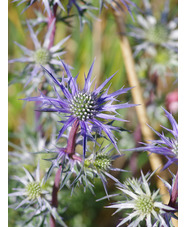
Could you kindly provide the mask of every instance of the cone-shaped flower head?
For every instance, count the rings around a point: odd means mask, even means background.
[[[117,226],[117,227],[121,226],[127,222],[129,221],[131,223],[127,226],[130,227],[135,227],[139,226],[140,222],[144,220],[146,221],[146,226],[150,227],[154,225],[152,224],[158,220],[161,225],[162,226],[167,227],[169,226],[166,219],[164,221],[163,216],[166,211],[173,211],[174,209],[166,205],[159,201],[160,198],[159,191],[151,192],[148,181],[150,181],[149,180],[153,174],[144,176],[142,172],[141,173],[141,178],[138,180],[134,179],[136,178],[128,179],[124,184],[118,183],[120,184],[117,184],[119,190],[121,190],[122,201],[119,201],[112,205],[106,207],[109,208],[117,208],[117,209],[116,213],[122,210],[128,209],[132,209],[132,210],[129,215],[120,222]]]
[[[74,78],[71,73],[68,66],[62,62],[68,78],[64,78],[60,81],[53,76],[47,69],[45,69],[50,76],[53,80],[56,85],[60,88],[61,92],[60,94],[54,86],[54,90],[56,94],[56,98],[47,97],[43,94],[37,97],[29,97],[24,100],[31,101],[41,101],[42,103],[40,111],[47,112],[57,112],[66,116],[66,120],[60,122],[64,124],[59,133],[58,139],[61,137],[68,127],[72,126],[75,121],[78,121],[81,129],[81,133],[84,138],[83,142],[83,146],[84,156],[85,157],[87,137],[94,139],[90,132],[96,131],[96,132],[101,135],[103,130],[118,151],[118,148],[112,130],[118,130],[118,128],[109,124],[105,124],[105,120],[107,123],[114,120],[127,121],[116,116],[117,112],[116,110],[124,108],[132,107],[137,105],[125,103],[119,104],[113,104],[117,96],[126,92],[132,88],[122,88],[115,92],[108,94],[109,88],[103,89],[114,76],[115,74],[110,77],[103,82],[100,86],[96,88],[92,91],[91,88],[92,83],[91,79],[93,67],[94,62],[90,68],[87,77],[85,77],[85,83],[84,87],[81,91],[76,83],[77,76]]]

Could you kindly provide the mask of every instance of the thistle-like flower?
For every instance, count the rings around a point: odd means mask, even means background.
[[[52,98],[48,97],[41,93],[39,97],[29,97],[24,99],[27,101],[38,101],[43,102],[41,106],[40,111],[47,112],[56,112],[60,114],[65,114],[66,120],[59,121],[64,124],[58,135],[58,139],[61,137],[68,127],[72,126],[75,121],[78,121],[81,129],[81,134],[83,137],[83,152],[85,158],[86,149],[87,137],[94,139],[91,132],[95,131],[102,136],[101,132],[104,131],[117,150],[118,150],[117,144],[113,134],[111,130],[118,130],[118,128],[110,124],[104,124],[105,121],[108,122],[115,120],[121,121],[125,122],[126,120],[116,117],[117,109],[127,108],[132,107],[137,105],[133,104],[126,103],[120,104],[112,104],[116,99],[117,96],[126,92],[132,88],[122,88],[115,92],[108,94],[109,87],[105,91],[103,89],[107,84],[114,76],[114,74],[103,82],[100,86],[91,91],[91,87],[92,83],[91,79],[93,67],[94,62],[90,68],[87,77],[85,77],[85,84],[82,90],[79,89],[76,80],[77,80],[77,76],[74,78],[71,73],[68,66],[62,62],[62,63],[67,75],[67,78],[60,81],[53,76],[47,69],[45,69],[52,79],[55,84],[59,87],[62,94],[59,94],[54,86],[54,90],[56,94],[56,98]]]
[[[171,164],[176,163],[177,165],[178,159],[178,125],[176,121],[170,113],[164,109],[165,114],[172,126],[172,129],[169,129],[163,126],[160,126],[163,128],[172,134],[172,136],[171,137],[165,136],[163,132],[162,133],[162,134],[158,132],[151,127],[149,126],[159,137],[161,139],[157,140],[154,140],[150,141],[150,144],[142,143],[146,146],[139,148],[139,149],[151,152],[151,153],[155,153],[163,155],[167,158],[168,162],[164,165],[163,169],[164,169],[168,168]]]
[[[46,201],[43,196],[49,192],[43,190],[43,180],[40,180],[40,168],[39,163],[38,163],[35,175],[35,177],[26,169],[23,166],[23,169],[26,175],[25,177],[21,178],[17,176],[15,176],[12,178],[18,181],[24,185],[24,188],[15,188],[16,192],[10,193],[9,196],[24,197],[24,199],[17,205],[15,209],[17,209],[22,206],[26,204],[33,205],[34,203],[38,203],[41,208],[46,202]]]
[[[26,74],[29,75],[29,77],[26,82],[25,86],[27,86],[30,81],[35,77],[39,78],[43,75],[43,71],[40,65],[44,66],[51,71],[53,70],[55,65],[61,65],[60,61],[55,58],[61,56],[65,53],[62,49],[61,51],[61,46],[68,40],[69,36],[63,39],[57,44],[51,47],[50,46],[50,37],[52,32],[55,25],[55,21],[54,19],[50,26],[48,31],[45,36],[42,46],[38,39],[36,34],[33,30],[28,21],[27,24],[30,34],[31,37],[35,47],[35,50],[31,50],[23,46],[16,42],[15,43],[24,53],[25,54],[23,57],[11,60],[9,60],[9,63],[19,62],[28,63],[26,67],[26,72],[30,71],[32,72]]]
[[[112,162],[119,157],[121,157],[121,155],[111,155],[111,151],[112,153],[113,149],[108,150],[110,144],[103,148],[99,147],[99,149],[95,152],[91,153],[88,157],[85,158],[83,165],[83,169],[81,170],[79,178],[83,178],[85,182],[89,180],[88,178],[92,177],[92,179],[96,177],[100,178],[102,182],[106,194],[108,197],[107,186],[107,178],[113,179],[112,180],[117,183],[118,181],[119,183],[118,179],[117,179],[108,172],[111,171],[115,171],[126,172],[126,170],[118,169],[120,168],[115,168],[112,166]]]
[[[150,54],[154,53],[156,51],[157,47],[162,47],[167,48],[173,50],[177,52],[178,39],[177,22],[177,18],[174,18],[174,19],[170,21],[168,20],[169,10],[169,1],[170,0],[166,1],[164,9],[161,14],[161,18],[157,19],[153,14],[151,6],[149,0],[143,0],[145,8],[145,17],[140,14],[136,15],[138,26],[136,27],[130,28],[133,30],[127,34],[135,38],[139,41],[140,41],[140,44],[136,45],[135,48],[135,52],[134,54],[136,55],[142,50]]]
[[[49,192],[43,189],[44,187],[44,177],[41,181],[40,176],[40,170],[39,161],[37,167],[35,174],[35,177],[26,169],[23,167],[26,176],[21,178],[17,176],[11,177],[15,180],[21,183],[24,187],[20,188],[14,188],[15,192],[9,194],[9,197],[16,197],[20,199],[23,199],[18,205],[16,204],[9,206],[15,209],[27,207],[28,213],[28,214],[25,211],[25,215],[28,215],[28,219],[26,222],[27,224],[32,221],[33,218],[38,219],[37,222],[41,222],[40,217],[43,213],[47,214],[51,214],[62,226],[67,227],[57,212],[56,208],[52,208],[48,200],[47,195]],[[42,218],[42,222],[44,222],[46,217],[46,214],[44,218]]]
[[[129,209],[131,209],[131,213],[120,222],[117,226],[118,227],[124,224],[129,221],[130,221],[130,225],[129,223],[128,227],[135,227],[139,226],[140,222],[144,220],[146,221],[146,226],[150,227],[153,226],[154,222],[159,222],[161,227],[162,226],[167,227],[169,226],[166,220],[163,219],[163,215],[168,211],[174,211],[174,209],[166,205],[165,205],[160,201],[159,188],[156,192],[151,192],[148,181],[150,181],[149,180],[153,174],[144,176],[143,172],[141,172],[141,178],[136,180],[135,178],[129,179],[123,184],[119,183],[116,184],[118,189],[121,190],[122,201],[119,201],[109,206],[106,207],[109,208],[117,208],[116,212],[114,214],[122,210]]]

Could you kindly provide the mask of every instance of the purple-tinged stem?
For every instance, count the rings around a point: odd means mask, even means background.
[[[50,40],[49,49],[53,46],[54,42],[55,35],[56,29],[56,15],[58,4],[56,3],[53,7],[53,13],[51,12],[50,16],[48,18],[48,30],[49,28],[50,27],[52,22],[53,22],[54,19],[55,21],[55,22],[51,35]]]
[[[70,132],[67,145],[66,152],[67,153],[72,156],[73,155],[75,154],[76,138],[77,133],[79,126],[79,122],[77,119],[73,124],[73,125]]]
[[[75,155],[76,138],[77,132],[79,128],[79,121],[77,120],[73,123],[69,136],[67,146],[65,150],[68,155],[74,160],[80,161],[80,162],[82,161],[81,157]],[[58,207],[58,199],[57,197],[60,186],[60,182],[61,176],[62,167],[60,164],[60,166],[55,176],[55,177],[52,194],[52,199],[51,203],[52,207]],[[56,222],[53,216],[51,214],[50,219],[50,227],[54,227],[56,226]]]
[[[177,210],[178,209],[177,205],[178,191],[178,172],[177,172],[175,180],[172,191],[170,200],[168,205],[176,209]]]
[[[52,199],[51,203],[52,207],[56,207],[57,209],[58,205],[58,200],[57,195],[59,190],[60,184],[60,180],[61,176],[62,166],[60,166],[55,176],[55,178],[53,188],[52,195]],[[51,214],[50,219],[50,227],[55,227],[56,225],[56,223],[54,218]]]
[[[52,10],[50,15],[48,15],[48,30],[51,25],[54,19],[55,21],[56,19],[56,15],[58,4],[56,3],[53,7],[53,12],[52,14]],[[43,137],[44,136],[42,130],[42,125],[39,124],[40,116],[41,116],[41,112],[36,111],[35,116],[36,126],[36,130],[42,133]],[[54,24],[53,30],[49,39],[50,39],[50,43],[48,49],[49,49],[53,46],[54,42],[55,35],[56,29],[56,20],[55,22],[55,26]],[[39,109],[40,102],[36,102],[35,106],[37,111],[38,108]],[[42,92],[46,94],[47,92],[45,91],[41,88]],[[41,87],[44,85],[42,83]],[[45,83],[45,79],[44,81],[43,83]]]

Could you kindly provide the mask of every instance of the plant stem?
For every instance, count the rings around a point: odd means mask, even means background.
[[[68,140],[66,149],[65,149],[67,154],[74,160],[81,161],[82,161],[81,157],[75,155],[76,138],[77,132],[79,128],[79,122],[77,119],[73,124],[70,132]],[[52,199],[51,203],[52,207],[58,208],[58,197],[57,199],[59,189],[60,187],[60,181],[61,177],[62,165],[60,165],[58,170],[55,176],[55,177],[52,194]],[[54,227],[56,226],[56,222],[53,216],[51,214],[50,219],[50,227]]]
[[[115,20],[117,25],[118,33],[120,40],[120,44],[126,70],[129,83],[130,87],[136,87],[131,90],[132,94],[133,100],[135,104],[141,104],[140,106],[136,107],[136,111],[139,122],[144,140],[148,142],[148,140],[154,140],[152,132],[148,126],[147,127],[148,122],[149,122],[143,97],[142,92],[138,78],[135,69],[135,65],[133,57],[131,48],[128,40],[125,34],[125,21],[123,16],[123,12],[119,11],[112,11],[114,12]],[[149,157],[150,164],[153,171],[160,167],[161,166],[163,166],[163,164],[159,156],[159,155],[153,153]],[[157,185],[159,189],[160,187],[160,192],[163,196],[162,198],[164,202],[168,202],[169,198],[166,187],[164,186],[163,182],[159,179],[157,179]],[[159,171],[155,172],[159,174]],[[162,177],[165,179],[166,177],[167,176]]]
[[[52,22],[54,21],[52,20],[56,20],[56,16],[56,15],[58,4],[56,3],[53,7],[53,12],[52,14],[52,10],[50,15],[48,15],[48,30],[49,28],[50,27]],[[44,134],[42,130],[42,126],[43,125],[39,124],[41,114],[43,113],[36,111],[35,116],[36,127],[36,131],[42,132],[41,133],[44,137],[43,133]],[[53,46],[54,42],[55,35],[56,29],[56,21],[55,22],[53,29],[53,30],[49,39],[50,39],[50,43],[48,49],[49,49]],[[41,85],[41,89],[46,96],[47,92],[46,91],[42,89],[43,85],[46,81],[46,80],[45,78]],[[37,110],[40,105],[40,102],[36,102],[35,106]]]
[[[77,119],[73,124],[73,125],[70,132],[68,141],[66,151],[70,156],[71,154],[71,156],[75,154],[76,138],[77,133],[79,126],[79,122]]]
[[[52,207],[53,207],[57,208],[58,206],[58,199],[57,197],[60,185],[60,181],[61,175],[62,167],[61,164],[55,176],[54,185],[53,184],[52,199],[51,203]],[[53,216],[51,214],[50,219],[50,227],[54,227],[56,226],[56,222]]]
[[[178,191],[178,172],[177,172],[175,180],[172,191],[170,200],[168,205],[176,209],[178,208],[177,205]]]
[[[54,42],[55,35],[56,29],[56,15],[58,4],[56,3],[53,7],[53,14],[52,11],[49,17],[48,15],[48,30],[50,26],[53,21],[54,19],[55,21],[55,23],[51,34],[50,39],[49,49],[53,46]]]

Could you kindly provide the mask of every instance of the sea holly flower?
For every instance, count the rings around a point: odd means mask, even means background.
[[[23,200],[18,204],[19,205],[15,204],[10,206],[11,207],[15,209],[15,210],[22,207],[23,208],[26,206],[29,211],[30,209],[30,212],[28,212],[29,217],[27,221],[26,222],[27,224],[33,220],[31,219],[36,219],[41,215],[44,213],[47,214],[47,213],[52,215],[62,226],[66,227],[66,225],[63,221],[62,219],[57,212],[56,208],[52,208],[49,201],[48,200],[47,196],[49,193],[48,191],[44,190],[44,178],[40,180],[40,168],[39,161],[37,167],[34,177],[27,169],[26,170],[23,166],[24,173],[25,171],[26,176],[22,177],[14,176],[11,178],[21,183],[24,186],[21,188],[14,188],[15,192],[10,193],[8,197],[16,197]]]
[[[144,143],[140,142],[140,144],[142,144],[145,146],[136,148],[128,149],[123,150],[126,151],[148,151],[151,153],[156,153],[162,155],[166,157],[168,161],[167,162],[164,166],[163,169],[164,170],[174,163],[177,164],[178,162],[178,125],[176,121],[172,115],[168,111],[163,108],[165,115],[168,119],[170,122],[172,126],[172,129],[169,129],[163,126],[160,126],[164,129],[171,135],[168,136],[164,135],[164,132],[160,133],[155,130],[150,126],[148,125],[155,133],[159,138],[158,140],[150,140],[149,143]]]
[[[173,51],[177,52],[178,39],[177,22],[177,18],[172,19],[174,20],[169,21],[169,17],[168,17],[170,12],[169,5],[169,1],[170,0],[166,1],[164,9],[161,14],[161,18],[159,19],[156,18],[153,13],[151,5],[149,1],[150,0],[143,0],[145,8],[144,17],[140,14],[136,15],[137,25],[136,27],[132,27],[130,32],[127,34],[137,39],[140,44],[135,45],[135,50],[134,55],[136,55],[142,50],[150,54],[154,54],[155,50],[159,47],[161,48],[162,47],[173,50]]]
[[[122,195],[122,199],[106,208],[115,208],[117,209],[114,214],[120,211],[127,209],[131,210],[130,214],[121,221],[117,226],[117,227],[121,226],[129,221],[130,223],[127,227],[134,227],[139,226],[140,222],[145,221],[147,227],[153,226],[154,222],[159,222],[160,226],[169,227],[169,224],[164,220],[163,215],[167,212],[174,212],[174,209],[164,204],[160,201],[160,197],[159,190],[152,192],[149,185],[149,180],[154,173],[150,175],[148,173],[145,177],[142,171],[140,179],[130,178],[125,182],[123,184],[119,183],[116,184],[118,189],[122,192],[121,197]],[[110,195],[111,198],[117,195]]]
[[[118,158],[122,156],[120,155],[111,155],[111,151],[112,153],[113,149],[108,150],[110,144],[104,147],[99,147],[99,148],[95,153],[95,151],[92,153],[87,157],[85,159],[83,163],[83,168],[80,172],[80,176],[76,179],[81,178],[83,178],[85,182],[90,178],[94,179],[96,177],[101,179],[106,195],[108,196],[107,187],[107,178],[109,178],[113,180],[115,182],[119,182],[118,179],[117,179],[108,172],[111,171],[115,171],[126,172],[126,170],[119,169],[112,166],[112,162]]]
[[[83,137],[83,152],[85,158],[86,149],[87,137],[94,139],[91,133],[95,131],[102,136],[101,132],[104,131],[114,146],[118,150],[117,144],[112,131],[114,130],[118,130],[118,128],[112,125],[107,123],[115,120],[124,122],[127,121],[121,118],[117,117],[117,110],[119,109],[132,107],[137,105],[127,103],[117,104],[113,104],[113,102],[117,101],[116,97],[130,90],[132,88],[122,88],[115,92],[108,94],[109,88],[103,90],[108,83],[114,76],[114,74],[107,79],[99,86],[92,91],[91,86],[93,82],[91,79],[93,68],[94,62],[90,68],[87,77],[85,77],[85,83],[84,88],[80,90],[76,81],[78,76],[73,77],[70,71],[68,66],[63,62],[62,63],[64,68],[67,75],[66,81],[63,77],[61,81],[60,81],[53,76],[51,72],[44,68],[49,75],[52,79],[55,85],[56,85],[60,88],[61,94],[57,91],[55,86],[53,87],[57,98],[51,98],[46,96],[40,91],[40,96],[36,97],[30,97],[23,100],[30,101],[38,101],[42,102],[41,106],[40,111],[45,112],[56,112],[60,114],[61,117],[62,113],[67,119],[60,121],[63,125],[59,133],[58,138],[59,139],[67,129],[68,127],[72,126],[75,121],[79,122],[81,134]]]
[[[38,203],[41,208],[44,203],[45,203],[44,195],[48,193],[48,192],[43,190],[43,180],[40,180],[40,168],[39,163],[38,163],[35,175],[35,177],[26,169],[23,166],[23,169],[26,175],[25,177],[21,178],[17,176],[15,176],[12,178],[18,181],[24,185],[24,188],[15,188],[16,192],[10,193],[9,196],[24,197],[24,199],[17,205],[15,209],[17,209],[22,206],[26,204],[33,205],[34,203]]]
[[[178,159],[178,125],[176,121],[170,113],[164,109],[165,114],[172,126],[172,129],[169,129],[163,126],[160,127],[164,128],[167,132],[172,134],[171,137],[165,136],[163,132],[161,133],[158,132],[151,127],[149,126],[159,137],[160,139],[158,140],[154,140],[150,141],[150,143],[151,144],[141,143],[145,145],[145,147],[140,147],[139,150],[142,149],[140,150],[148,151],[152,153],[158,153],[156,154],[164,155],[167,159],[168,160],[166,164],[164,165],[163,169],[164,169],[168,168],[171,164],[176,163],[177,165]],[[137,147],[136,150],[138,149]]]
[[[11,60],[9,60],[9,63],[19,62],[28,63],[25,70],[26,70],[27,74],[29,77],[25,85],[26,87],[30,81],[35,77],[39,77],[39,78],[43,75],[43,71],[40,65],[44,66],[51,71],[54,70],[54,66],[57,65],[57,66],[61,64],[59,60],[55,58],[61,56],[65,53],[61,48],[61,46],[68,40],[69,36],[63,39],[57,44],[51,47],[50,46],[50,37],[52,32],[55,25],[55,21],[54,19],[50,26],[48,31],[45,36],[42,46],[38,39],[36,34],[33,30],[29,22],[27,22],[28,30],[29,28],[30,35],[34,44],[35,50],[32,50],[25,47],[16,42],[14,43],[23,51],[24,55],[23,57]],[[27,72],[32,71],[29,73]]]
[[[126,171],[121,169],[112,167],[112,162],[117,158],[122,155],[110,155],[113,149],[106,151],[111,144],[103,148],[98,148],[97,152],[93,152],[89,150],[90,155],[86,156],[84,160],[78,153],[68,154],[65,148],[61,148],[57,147],[54,149],[47,150],[40,153],[53,154],[57,155],[49,159],[44,159],[52,163],[45,177],[45,182],[49,178],[54,168],[58,168],[61,164],[61,181],[60,190],[65,186],[70,187],[73,191],[75,187],[83,185],[85,192],[88,187],[93,194],[94,194],[93,186],[94,187],[93,182],[95,178],[99,178],[102,182],[106,193],[108,195],[106,187],[107,181],[107,177],[117,182],[119,181],[109,173],[110,170],[115,171],[121,171],[125,172]]]

